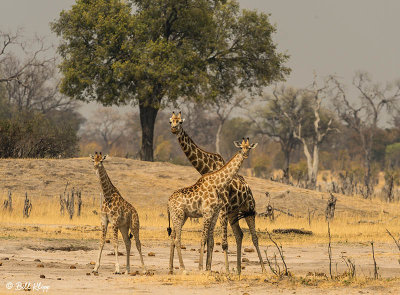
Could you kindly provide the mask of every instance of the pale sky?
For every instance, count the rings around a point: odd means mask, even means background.
[[[319,76],[335,74],[350,82],[355,72],[359,70],[368,71],[376,81],[385,82],[400,79],[400,40],[399,36],[400,20],[400,0],[388,0],[382,1],[372,0],[289,0],[240,0],[242,8],[254,9],[271,14],[271,20],[277,27],[277,32],[274,39],[278,46],[280,51],[285,51],[291,56],[287,65],[293,69],[286,82],[290,85],[300,87],[308,86],[312,82],[314,70]],[[14,31],[18,28],[23,28],[27,36],[35,34],[47,36],[50,42],[56,43],[57,39],[49,27],[49,22],[57,18],[61,9],[67,9],[76,1],[70,0],[0,0],[0,30]],[[85,107],[90,109],[94,105]]]

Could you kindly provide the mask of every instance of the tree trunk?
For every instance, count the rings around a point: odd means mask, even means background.
[[[158,108],[140,103],[139,106],[140,116],[140,120],[142,131],[142,143],[140,153],[140,159],[146,161],[154,161],[153,154],[153,148],[154,126],[158,111]]]
[[[314,146],[313,153],[313,157],[312,161],[313,161],[312,166],[311,181],[310,179],[311,188],[316,189],[318,171],[319,159],[319,148],[318,144],[315,144]]]
[[[371,153],[369,149],[365,149],[365,155],[364,164],[365,170],[364,183],[366,191],[365,190],[364,198],[369,198],[372,194],[373,188],[372,190],[371,177],[371,164],[370,155]]]
[[[289,166],[290,168],[290,156],[291,152],[290,149],[285,149],[283,150],[284,156],[284,161],[283,174],[283,178],[284,182],[288,184],[289,183],[290,175]]]
[[[306,155],[307,165],[308,177],[307,181],[309,184],[312,180],[313,165],[312,164],[312,157],[310,153],[309,152],[308,147],[305,141],[303,141],[303,146],[305,157]]]
[[[222,130],[223,124],[223,122],[220,122],[217,130],[216,137],[215,145],[216,147],[216,152],[217,154],[221,154],[220,151],[220,138]]]

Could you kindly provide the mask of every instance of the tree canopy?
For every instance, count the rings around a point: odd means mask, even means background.
[[[186,0],[133,0],[129,2],[114,0],[77,0],[70,10],[63,11],[58,19],[52,25],[52,29],[63,39],[58,51],[63,58],[60,68],[63,75],[61,91],[74,99],[85,101],[97,101],[105,105],[117,105],[131,103],[139,105],[142,134],[142,160],[153,160],[153,141],[154,123],[158,110],[164,104],[172,103],[181,98],[199,101],[223,99],[229,99],[237,89],[256,92],[273,82],[283,80],[290,71],[284,64],[288,58],[287,54],[279,53],[271,37],[277,29],[269,22],[267,14],[241,9],[236,1]]]

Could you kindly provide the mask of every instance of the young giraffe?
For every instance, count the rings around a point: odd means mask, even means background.
[[[185,270],[181,252],[181,232],[184,224],[188,217],[196,218],[203,217],[203,226],[200,251],[199,270],[203,269],[203,257],[205,244],[207,241],[207,251],[206,270],[211,270],[211,265],[214,242],[213,233],[219,212],[224,203],[219,197],[221,193],[232,180],[235,176],[245,158],[247,158],[251,149],[255,148],[257,144],[250,144],[248,140],[243,139],[241,143],[235,141],[235,146],[241,149],[232,157],[229,162],[216,171],[201,176],[199,180],[194,185],[178,190],[171,195],[168,202],[168,218],[172,220],[173,226],[172,235],[170,226],[167,230],[171,237],[170,259],[169,270],[171,275],[173,271],[174,248],[176,247],[181,269]]]
[[[97,272],[100,266],[100,260],[106,237],[108,223],[111,223],[113,234],[113,243],[115,254],[115,274],[120,274],[120,269],[118,261],[118,229],[120,230],[126,247],[126,274],[130,273],[130,258],[131,240],[132,236],[135,238],[136,246],[139,253],[142,267],[143,269],[144,265],[141,249],[141,244],[139,238],[139,217],[137,212],[133,206],[123,198],[116,187],[112,183],[103,165],[103,161],[107,158],[100,153],[95,152],[95,155],[90,156],[94,163],[94,167],[99,178],[103,194],[104,199],[101,210],[101,217],[102,235],[97,262],[92,272]],[[130,229],[131,233],[129,235],[128,233]]]
[[[228,252],[227,231],[228,219],[235,236],[237,248],[237,271],[239,275],[241,271],[241,253],[243,233],[237,220],[244,217],[251,233],[253,243],[257,251],[262,271],[265,272],[265,268],[258,243],[258,239],[255,228],[255,202],[250,187],[241,175],[236,174],[232,181],[221,193],[221,197],[224,201],[224,205],[221,209],[220,219],[220,223],[223,230],[222,246],[225,256],[225,262],[226,272],[229,272]],[[183,151],[191,163],[198,172],[203,175],[210,172],[220,169],[225,163],[221,155],[207,152],[198,147],[183,129],[182,124],[184,120],[181,116],[181,112],[177,115],[173,112],[170,120],[171,132],[177,135],[178,141]]]

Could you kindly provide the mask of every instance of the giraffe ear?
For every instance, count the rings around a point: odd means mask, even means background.
[[[185,118],[184,118],[180,120],[180,124],[182,124],[185,120]]]
[[[234,143],[235,147],[240,148],[242,147],[240,142],[238,141],[234,141]]]
[[[94,155],[90,154],[89,157],[90,157],[93,162],[94,160]]]
[[[108,155],[104,155],[106,156],[103,156],[101,162],[105,160],[106,159]]]
[[[254,143],[250,145],[250,149],[254,149],[258,144],[259,143]]]

